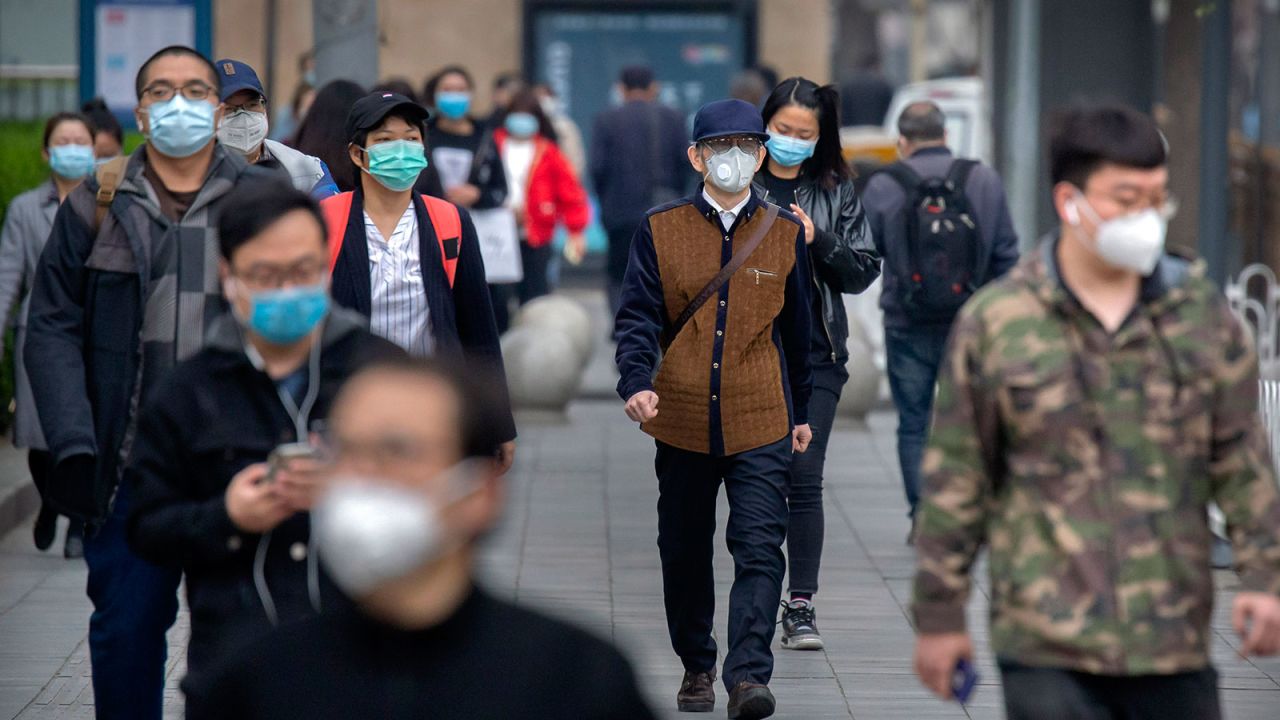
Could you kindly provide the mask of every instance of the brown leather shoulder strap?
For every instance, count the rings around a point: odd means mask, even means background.
[[[96,178],[99,188],[96,195],[96,203],[94,223],[94,233],[100,228],[113,201],[115,194],[123,179],[129,158],[126,154],[114,158],[98,167],[96,171]]]
[[[708,284],[690,301],[664,336],[662,346],[664,350],[671,344],[699,309],[727,283],[736,271],[741,267],[760,244],[771,229],[779,214],[779,206],[766,202],[767,210],[764,219],[747,241],[733,256],[730,260]]]

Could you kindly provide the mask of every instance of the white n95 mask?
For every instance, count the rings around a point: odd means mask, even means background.
[[[1097,227],[1093,240],[1093,248],[1099,257],[1113,267],[1131,271],[1145,277],[1154,271],[1164,253],[1167,223],[1158,210],[1151,208],[1105,221],[1101,220],[1085,198],[1081,194],[1067,206],[1068,221],[1075,227],[1080,227],[1080,219],[1076,207],[1084,208]]]

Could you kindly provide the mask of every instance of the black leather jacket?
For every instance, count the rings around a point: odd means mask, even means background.
[[[814,179],[798,184],[795,191],[796,201],[814,223],[816,237],[808,249],[816,300],[822,303],[823,328],[834,351],[831,362],[842,363],[847,360],[848,320],[841,293],[858,294],[867,289],[880,274],[881,259],[874,244],[864,209],[851,181],[843,180],[829,190]],[[753,190],[769,202],[777,202],[761,184],[755,183]]]

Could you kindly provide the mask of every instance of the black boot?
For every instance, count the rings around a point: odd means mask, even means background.
[[[35,546],[39,551],[44,551],[50,548],[56,538],[57,524],[57,513],[46,505],[42,504],[33,527],[33,538]]]

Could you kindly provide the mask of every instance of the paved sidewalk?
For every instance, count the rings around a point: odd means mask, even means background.
[[[507,517],[486,553],[485,572],[495,590],[585,625],[617,641],[629,654],[656,707],[674,719],[674,695],[682,671],[666,640],[656,544],[656,483],[652,473],[653,443],[624,418],[618,402],[593,399],[574,403],[564,424],[524,424]],[[851,718],[864,719],[1001,718],[1000,695],[985,636],[985,589],[970,608],[980,653],[981,686],[967,710],[929,698],[911,673],[912,634],[905,612],[913,566],[912,550],[903,543],[907,528],[895,460],[892,413],[876,413],[865,430],[839,429],[832,441],[828,466],[826,549],[818,598],[819,621],[829,649],[818,653],[777,652],[774,688],[781,718]],[[29,522],[0,540],[0,718],[92,718],[85,637],[88,612],[83,565],[32,550]],[[1220,591],[1214,645],[1229,719],[1240,720],[1274,718],[1280,701],[1280,661],[1249,662],[1236,659],[1228,614],[1230,591]],[[721,542],[717,554],[720,638],[733,564]],[[177,658],[170,663],[169,715],[180,718],[181,698],[175,687],[183,665]],[[185,613],[170,636],[174,657],[181,658],[186,636]],[[718,718],[727,699],[719,688]],[[1218,579],[1231,587],[1235,578],[1223,573]]]

